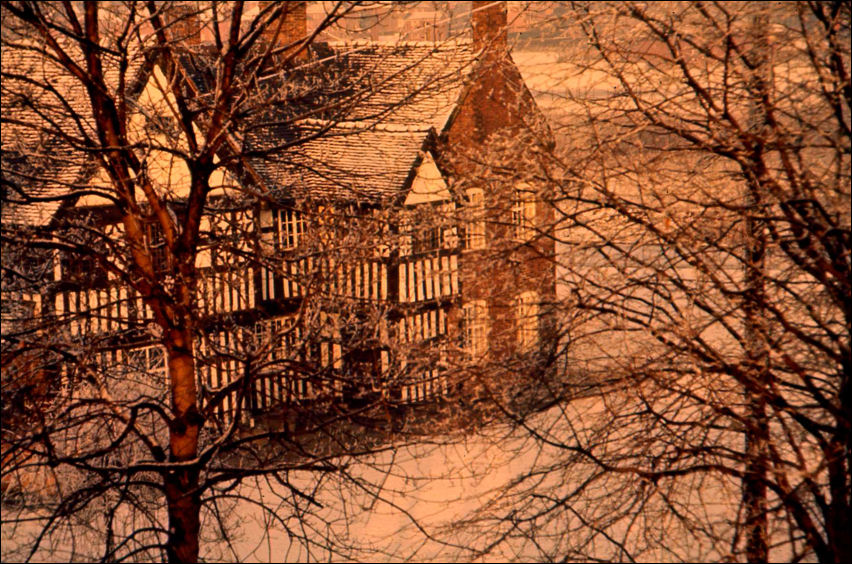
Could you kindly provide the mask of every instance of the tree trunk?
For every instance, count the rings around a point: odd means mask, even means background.
[[[828,466],[831,494],[831,502],[829,522],[827,526],[828,544],[833,556],[834,562],[852,562],[852,537],[849,533],[852,522],[852,482],[849,477],[852,472],[852,428],[850,428],[850,414],[852,414],[852,389],[850,389],[850,377],[852,373],[852,359],[847,354],[844,358],[840,378],[840,414],[836,421],[836,435],[830,442],[829,462]]]
[[[760,201],[757,182],[748,182],[746,198],[745,238],[746,247],[744,274],[745,279],[744,310],[745,317],[744,344],[747,375],[744,388],[746,405],[745,448],[745,471],[743,481],[743,505],[745,510],[746,556],[748,562],[763,563],[768,561],[768,543],[767,488],[769,428],[767,419],[766,392],[769,377],[768,350],[766,339],[763,307],[765,303],[764,271],[765,239],[761,223],[755,216],[760,213]]]
[[[168,505],[169,529],[167,553],[168,561],[172,563],[197,562],[199,549],[200,497],[197,492],[198,480],[198,472],[196,468],[190,469],[172,470],[166,478],[166,496]]]
[[[768,528],[767,503],[767,456],[768,428],[765,402],[759,394],[752,394],[748,401],[749,416],[752,420],[748,424],[746,432],[746,454],[745,475],[743,479],[743,503],[745,508],[746,548],[746,560],[751,563],[764,563],[769,561],[767,532]]]
[[[765,261],[766,243],[761,177],[764,147],[761,143],[754,143],[752,159],[753,167],[746,171],[744,207],[745,216],[744,313],[744,350],[747,375],[744,384],[746,409],[745,442],[745,461],[742,502],[745,510],[746,558],[749,563],[764,563],[769,561],[768,537],[767,492],[769,428],[767,414],[766,395],[770,377],[766,319]],[[753,16],[750,55],[755,64],[749,87],[751,91],[750,130],[760,133],[766,126],[766,110],[764,106],[769,95],[769,80],[771,71],[769,62],[768,20],[764,11]]]
[[[196,459],[198,451],[198,439],[202,418],[198,410],[191,331],[186,324],[183,328],[170,330],[165,343],[169,354],[168,362],[174,419],[170,428],[170,461],[174,463],[190,463]],[[165,477],[165,489],[168,507],[169,527],[167,555],[169,562],[197,562],[199,549],[200,495],[198,488],[199,471],[196,464],[171,469]]]

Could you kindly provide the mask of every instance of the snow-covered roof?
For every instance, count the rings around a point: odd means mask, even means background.
[[[429,131],[401,128],[388,125],[365,128],[344,124],[325,123],[316,121],[298,123],[298,135],[307,140],[291,151],[282,152],[272,151],[268,154],[251,159],[251,164],[276,196],[289,199],[320,198],[374,202],[393,198],[399,194],[419,157]],[[254,150],[262,150],[273,146],[254,144]],[[267,139],[273,143],[279,139]]]
[[[313,45],[311,58],[297,68],[265,76],[259,81],[274,100],[248,120],[236,121],[233,138],[252,154],[247,163],[259,173],[266,188],[286,197],[327,196],[375,201],[400,193],[420,155],[429,130],[442,131],[455,109],[477,60],[469,41],[440,43],[414,42],[387,44],[362,42]],[[83,137],[93,132],[89,100],[82,85],[57,63],[44,56],[42,47],[3,47],[3,181],[20,186],[23,196],[4,188],[3,222],[28,225],[47,223],[67,197],[81,190],[91,175],[93,161],[85,154]],[[192,79],[202,96],[212,90],[215,58],[209,46],[200,46],[180,59],[188,77]],[[111,87],[117,83],[118,68],[108,60],[106,83]],[[303,85],[299,100],[279,94],[294,85]],[[52,91],[38,90],[29,80],[54,86]],[[144,58],[132,61],[140,77]],[[74,121],[73,113],[83,117],[81,122]],[[71,138],[61,136],[59,132],[71,133]]]
[[[317,118],[287,120],[304,109],[293,110],[292,104],[283,104],[271,113],[264,114],[256,126],[249,127],[243,140],[246,151],[264,153],[249,160],[271,191],[289,198],[315,196],[376,201],[399,195],[419,158],[429,132],[442,130],[458,104],[476,61],[470,42],[429,43],[411,42],[390,44],[359,42],[354,43],[332,43],[316,50],[318,57],[304,66],[305,77],[324,76],[326,81],[312,94],[318,102]],[[292,147],[276,153],[267,151],[285,145]],[[338,101],[345,101],[341,107],[334,104]]]
[[[5,38],[0,55],[2,62],[2,81],[0,85],[0,139],[2,151],[2,177],[3,181],[2,220],[4,224],[41,225],[48,222],[66,199],[79,190],[87,188],[84,182],[93,169],[92,162],[85,150],[86,138],[94,136],[92,108],[84,85],[54,60],[44,55],[45,46],[23,37],[18,41]],[[116,58],[104,56],[104,79],[108,89],[117,89],[119,84],[119,63]],[[132,78],[138,74],[145,60],[141,53],[132,53],[127,75]],[[83,66],[82,55],[71,40],[61,40],[64,51]]]
[[[476,59],[470,42],[450,41],[437,43],[419,42],[403,42],[391,44],[373,43],[332,43],[336,61],[353,82],[353,86],[361,93],[361,99],[349,119],[360,120],[378,117],[383,122],[427,129],[431,127],[441,130],[446,124],[475,65]]]

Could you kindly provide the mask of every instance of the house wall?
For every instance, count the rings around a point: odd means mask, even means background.
[[[485,51],[450,123],[434,145],[434,158],[427,152],[412,180],[408,198],[399,210],[331,210],[316,202],[290,202],[304,212],[309,231],[299,249],[284,249],[273,243],[266,252],[264,228],[281,229],[268,211],[255,208],[218,213],[207,218],[201,229],[210,240],[202,244],[197,260],[199,275],[200,381],[213,393],[243,373],[246,363],[235,360],[240,355],[262,360],[267,353],[251,350],[248,334],[264,324],[288,324],[299,316],[316,324],[313,333],[303,332],[297,338],[310,344],[303,353],[279,360],[304,362],[303,374],[314,370],[337,382],[324,388],[342,392],[342,373],[372,363],[383,373],[396,362],[395,399],[414,402],[450,389],[440,372],[448,364],[447,354],[458,348],[461,314],[464,303],[481,300],[487,304],[488,352],[493,361],[518,352],[517,296],[534,292],[545,304],[554,294],[553,242],[546,235],[553,214],[546,206],[546,187],[525,176],[523,167],[503,175],[505,163],[521,164],[535,158],[536,135],[547,138],[546,128],[530,131],[529,125],[543,121],[513,62],[505,52]],[[71,340],[125,332],[120,343],[104,346],[150,346],[157,336],[145,333],[152,320],[150,309],[113,279],[101,288],[66,288],[52,300],[57,314],[67,316]],[[137,114],[132,123],[131,139],[185,150],[185,139],[168,136],[168,121],[175,115],[164,75],[155,68],[138,101],[152,119]],[[486,248],[461,252],[457,221],[465,206],[458,196],[468,187],[482,188],[485,194]],[[189,180],[185,165],[168,152],[154,150],[149,156],[153,180],[174,202],[186,197]],[[440,229],[439,244],[433,249],[418,248],[409,234],[364,230],[368,235],[358,240],[359,224],[377,212],[386,214],[382,219],[399,230],[407,215],[415,229]],[[318,382],[299,388],[280,382],[281,370],[258,382],[261,409],[270,406],[270,399],[284,401],[317,398]],[[534,231],[523,241],[514,236],[513,207],[518,188],[536,192]],[[79,210],[104,203],[96,198],[79,201]],[[287,331],[269,332],[269,340],[281,340]],[[212,180],[216,186],[234,181],[223,175]],[[215,241],[230,241],[231,251],[223,251]],[[317,311],[304,311],[311,299],[319,305]],[[364,337],[364,328],[375,328],[374,337]],[[221,415],[235,407],[229,399]],[[94,179],[108,185],[108,178]]]
[[[467,188],[482,188],[485,196],[486,246],[483,250],[464,250],[460,260],[462,302],[485,300],[489,306],[489,346],[494,360],[515,353],[517,340],[516,298],[524,292],[535,292],[544,307],[555,299],[554,241],[549,235],[554,215],[550,208],[547,185],[525,175],[527,171],[535,171],[536,145],[548,142],[549,132],[514,63],[506,54],[499,56],[484,56],[474,72],[473,80],[448,128],[440,138],[440,166],[447,172],[452,186],[462,195]],[[523,241],[515,237],[512,210],[518,189],[535,192],[534,234]],[[550,330],[552,323],[546,316],[540,327],[542,334]]]

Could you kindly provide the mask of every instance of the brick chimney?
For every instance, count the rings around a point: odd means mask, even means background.
[[[471,21],[473,45],[476,51],[487,48],[490,53],[504,53],[507,49],[507,6],[505,1],[473,0],[472,3]]]
[[[201,41],[201,26],[199,10],[197,2],[191,1],[189,2],[176,2],[169,7],[166,19],[168,23],[169,35],[172,40],[188,45],[198,45]]]
[[[267,44],[274,43],[276,47],[285,47],[298,42],[307,36],[307,1],[265,2],[260,4],[261,10],[268,8],[271,10],[280,9],[278,19],[271,22],[264,31],[262,41]],[[307,49],[303,49],[295,58],[295,60],[303,60],[307,58]],[[283,4],[279,6],[273,4]],[[299,47],[294,45],[294,49]]]

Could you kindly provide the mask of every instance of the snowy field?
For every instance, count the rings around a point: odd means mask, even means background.
[[[679,482],[674,490],[661,483],[646,495],[636,492],[647,485],[626,478],[597,472],[598,468],[571,456],[567,447],[599,434],[590,421],[607,426],[607,412],[618,407],[593,396],[543,413],[530,423],[541,434],[534,440],[528,430],[498,426],[467,435],[436,437],[433,444],[409,445],[355,465],[347,481],[330,480],[322,489],[323,511],[308,520],[318,535],[355,550],[336,554],[291,543],[285,532],[245,506],[233,512],[243,521],[232,553],[224,553],[222,544],[208,546],[208,559],[265,561],[350,560],[370,561],[463,562],[540,561],[547,558],[578,560],[581,555],[606,560],[676,561],[689,560],[722,560],[730,546],[716,539],[731,539],[726,516],[736,515],[737,487],[732,483],[705,476]],[[530,519],[549,505],[539,500],[567,498],[568,504],[543,519]],[[313,478],[290,476],[293,484],[311,492]],[[292,518],[286,525],[294,530],[303,524]],[[630,435],[607,429],[607,437]],[[274,488],[263,488],[268,502]],[[693,524],[701,522],[703,531],[691,530]],[[678,508],[680,518],[675,518],[671,508]]]
[[[667,492],[661,483],[658,495],[636,495],[638,486],[621,477],[597,476],[594,466],[571,458],[565,446],[595,430],[583,427],[583,421],[604,421],[612,405],[597,398],[588,398],[539,415],[534,427],[544,433],[535,441],[528,432],[499,425],[475,434],[435,437],[431,443],[403,446],[368,459],[350,460],[346,475],[287,474],[285,482],[318,502],[311,505],[280,483],[246,486],[231,491],[216,504],[228,532],[227,542],[208,514],[202,536],[201,555],[205,561],[389,561],[534,561],[559,557],[577,560],[581,555],[608,560],[664,561],[722,559],[725,555],[713,537],[729,538],[724,516],[735,514],[736,487],[705,477],[700,484]],[[35,554],[34,561],[100,560],[100,543],[84,541],[89,533],[97,537],[99,516],[86,523],[77,523],[73,543],[67,537],[54,539],[50,548]],[[30,545],[34,527],[4,528],[2,532],[3,562],[21,559],[18,549]],[[689,524],[690,520],[714,523],[713,530],[695,534],[665,508],[666,503],[679,509]],[[540,502],[563,497],[568,501],[545,518],[531,518],[549,504]],[[644,516],[636,518],[631,495],[641,502]],[[545,446],[550,439],[562,440],[563,445]],[[247,500],[262,501],[272,513]]]

